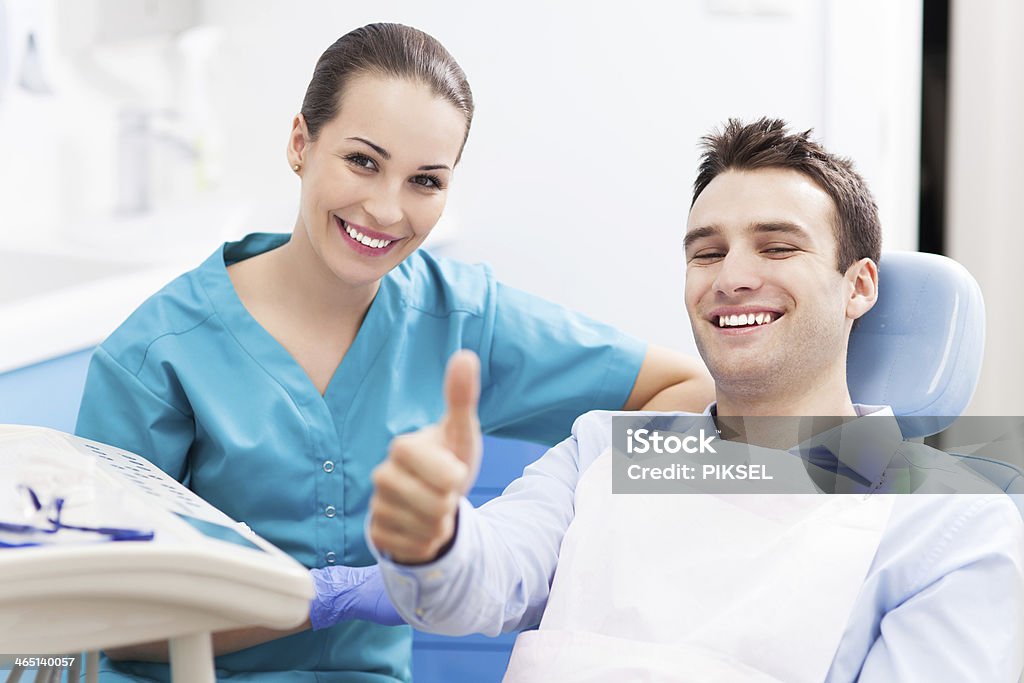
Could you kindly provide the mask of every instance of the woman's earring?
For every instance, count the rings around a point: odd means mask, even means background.
[[[292,170],[297,173],[300,170],[301,166],[301,165],[297,163],[292,166]]]

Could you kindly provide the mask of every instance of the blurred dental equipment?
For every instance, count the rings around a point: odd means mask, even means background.
[[[139,455],[45,428],[0,425],[0,641],[7,652],[57,655],[169,639],[173,681],[180,683],[214,683],[210,632],[249,626],[290,629],[306,620],[313,591],[309,572],[286,554],[213,507]],[[48,655],[38,674],[53,678],[61,673]]]

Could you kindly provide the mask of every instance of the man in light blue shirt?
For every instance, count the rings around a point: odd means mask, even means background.
[[[531,466],[497,499],[475,510],[462,496],[474,479],[480,456],[475,358],[465,353],[452,358],[446,385],[447,416],[436,426],[394,440],[387,460],[376,471],[368,533],[391,598],[404,617],[418,629],[453,635],[541,627],[519,636],[506,681],[718,680],[759,682],[938,681],[1017,682],[1024,664],[1024,522],[1010,500],[939,452],[892,437],[897,446],[882,459],[858,461],[829,446],[829,438],[896,426],[890,408],[853,405],[846,383],[846,351],[852,325],[876,302],[880,240],[877,210],[867,187],[848,161],[833,156],[803,134],[789,134],[783,122],[763,119],[748,126],[731,120],[721,132],[708,136],[686,232],[686,304],[697,345],[716,382],[717,401],[704,414],[735,441],[781,453],[802,440],[782,426],[755,434],[738,416],[833,416],[841,419],[806,449],[792,448],[818,491],[822,472],[834,476],[834,489],[860,495],[612,495],[612,412],[588,413],[576,421],[572,435]]]

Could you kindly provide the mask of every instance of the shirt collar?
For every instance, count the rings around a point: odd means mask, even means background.
[[[885,417],[895,417],[891,406],[881,405],[855,404],[853,405],[858,417],[870,416]],[[703,410],[701,414],[706,416],[717,417],[717,401],[713,401]]]
[[[842,475],[842,470],[849,470],[845,476],[849,481],[847,485],[855,489],[845,492],[861,492],[878,490],[884,479],[884,474],[904,438],[890,406],[873,406],[854,404],[858,418],[814,436],[791,449],[791,453],[812,462],[825,460],[832,463],[837,473]]]
[[[884,479],[884,474],[897,450],[904,440],[902,432],[890,406],[853,404],[858,418],[837,427],[818,434],[787,451],[821,467],[822,462],[832,463],[833,470],[838,472],[840,467],[850,470],[853,488],[860,490],[878,490]],[[717,402],[711,402],[701,414],[712,418],[717,417]]]

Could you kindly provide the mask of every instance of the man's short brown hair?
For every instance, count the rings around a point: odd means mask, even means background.
[[[837,210],[833,227],[837,248],[837,268],[842,273],[853,263],[866,257],[878,264],[881,247],[881,230],[876,203],[870,190],[849,159],[831,154],[810,138],[811,130],[800,133],[788,133],[786,122],[780,119],[763,118],[747,125],[737,119],[729,119],[723,128],[701,138],[703,152],[697,178],[694,184],[693,202],[716,176],[728,170],[755,170],[763,168],[783,168],[795,170],[809,177],[831,197]]]

